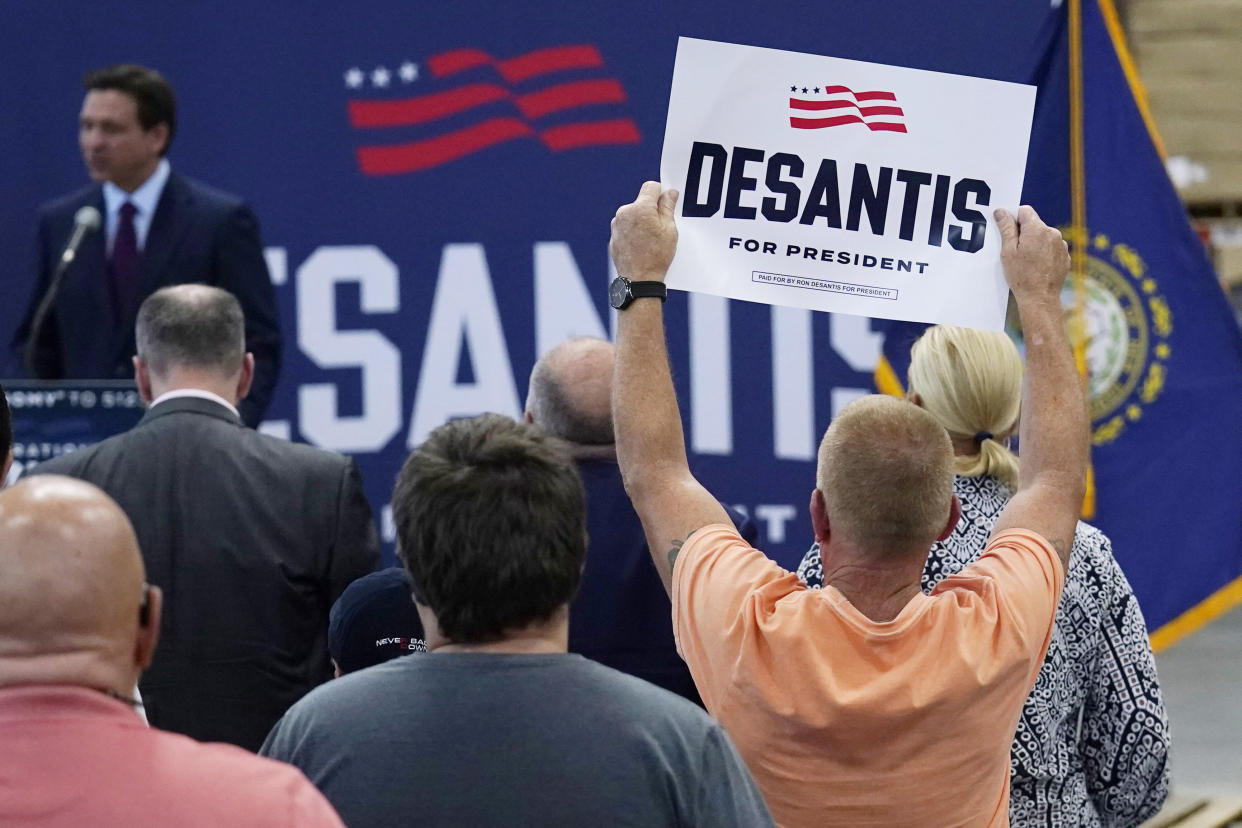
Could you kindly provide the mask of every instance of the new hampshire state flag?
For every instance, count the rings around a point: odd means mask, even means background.
[[[1157,136],[1110,0],[1081,0],[1081,27],[1076,27],[1068,1],[1041,34],[1044,53],[1029,81],[1039,89],[1023,197],[1048,223],[1061,226],[1072,248],[1086,249],[1085,279],[1068,281],[1063,301],[1085,321],[1091,416],[1095,523],[1112,538],[1115,554],[1135,589],[1158,650],[1242,600],[1242,337],[1204,250],[1165,171]],[[890,322],[876,381],[880,391],[899,391],[920,326]],[[1071,142],[1072,111],[1082,114],[1082,148]],[[1085,221],[1073,226],[1075,189],[1085,202]],[[1071,159],[1077,154],[1086,186],[1075,188]],[[1072,54],[1081,55],[1081,88],[1072,83]]]

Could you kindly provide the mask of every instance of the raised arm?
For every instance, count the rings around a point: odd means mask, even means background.
[[[1026,366],[1020,422],[1021,459],[1018,490],[996,522],[992,535],[1011,529],[1027,529],[1042,535],[1056,550],[1066,571],[1084,491],[1088,456],[1088,420],[1085,398],[1066,335],[1060,296],[1070,262],[1067,246],[1059,231],[1044,224],[1030,206],[1022,206],[1016,219],[1004,209],[995,212],[1002,239],[1002,261],[1006,279],[1016,300],[1026,346]]]
[[[617,454],[626,490],[644,527],[651,555],[667,591],[670,587],[673,562],[681,546],[691,533],[705,525],[732,522],[717,500],[691,475],[687,460],[683,431],[668,360],[663,323],[663,302],[657,298],[641,298],[619,311],[612,402]],[[618,274],[634,281],[663,281],[676,249],[677,235],[673,212],[679,194],[673,190],[662,192],[659,182],[646,181],[634,202],[620,208],[613,221],[610,251]]]

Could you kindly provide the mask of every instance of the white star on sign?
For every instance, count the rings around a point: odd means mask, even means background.
[[[419,72],[417,64],[406,60],[399,68],[398,73],[401,79],[404,83],[408,83],[412,82],[418,78]]]
[[[355,89],[360,87],[365,80],[365,76],[361,69],[354,67],[348,70],[344,75],[345,82],[348,88]]]
[[[391,78],[391,74],[389,70],[382,66],[375,69],[371,74],[371,80],[373,85],[380,88],[387,87]]]

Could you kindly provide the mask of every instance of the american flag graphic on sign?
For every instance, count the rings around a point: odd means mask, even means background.
[[[862,124],[872,131],[907,132],[903,120],[903,111],[897,104],[896,94],[886,91],[854,91],[844,85],[831,85],[810,90],[805,87],[791,86],[789,103],[791,111],[790,126],[799,129],[819,129],[852,124]],[[818,97],[812,98],[806,97],[808,92],[812,92]],[[803,97],[794,97],[800,92]]]
[[[569,45],[542,49],[502,60],[478,49],[459,49],[431,56],[423,63],[430,76],[426,93],[396,99],[356,98],[348,102],[349,123],[369,142],[357,148],[357,161],[363,174],[377,176],[416,172],[440,166],[505,142],[534,138],[553,153],[589,146],[635,144],[642,140],[636,123],[614,110],[628,98],[618,79],[600,76],[605,61],[594,45]],[[357,88],[365,77],[358,69],[356,78],[347,73],[347,85]],[[372,74],[373,85],[386,86],[391,78]],[[402,78],[418,77],[416,69]]]

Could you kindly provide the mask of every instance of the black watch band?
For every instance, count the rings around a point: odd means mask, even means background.
[[[632,281],[625,277],[619,275],[610,286],[609,296],[611,306],[619,310],[627,308],[637,298],[659,298],[662,302],[667,300],[667,288],[664,282],[656,281]]]

